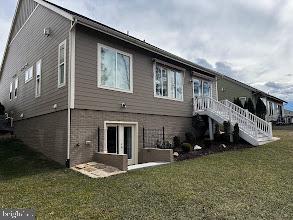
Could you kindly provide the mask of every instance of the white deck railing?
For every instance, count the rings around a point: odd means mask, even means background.
[[[244,109],[231,102],[228,100],[224,100],[219,102],[223,103],[226,106],[243,115],[250,120],[253,121],[257,128],[259,132],[260,132],[269,137],[272,137],[272,124],[262,119],[251,113],[246,109]]]
[[[201,97],[194,99],[194,113],[202,111],[208,110],[214,113],[225,120],[230,121],[233,125],[238,123],[240,129],[241,129],[246,133],[255,138],[257,138],[259,133],[263,133],[266,137],[272,137],[271,124],[253,115],[240,107],[236,108],[233,103],[225,100],[220,102],[212,98],[208,97]]]

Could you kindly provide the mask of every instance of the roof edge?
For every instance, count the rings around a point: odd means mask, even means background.
[[[289,103],[288,102],[277,97],[269,94],[261,90],[255,88],[249,85],[232,78],[226,75],[222,74],[221,73],[221,77],[222,77],[228,80],[238,84],[239,85],[247,88],[248,89],[252,90],[257,93],[260,93],[272,99],[274,99],[281,102],[285,103]]]

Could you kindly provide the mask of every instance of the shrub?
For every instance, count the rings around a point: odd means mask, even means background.
[[[179,148],[181,143],[180,138],[179,136],[174,136],[173,138],[173,142],[174,148]]]
[[[255,114],[255,108],[251,98],[247,98],[249,99],[245,102],[244,106],[245,110],[246,108],[250,113]]]
[[[223,124],[224,128],[224,132],[227,134],[230,134],[230,125],[231,127],[230,121],[224,121]]]
[[[163,144],[158,148],[165,149],[173,149],[173,148],[172,144],[168,141],[167,141],[163,142]]]
[[[224,121],[223,125],[224,127],[224,135],[223,133],[224,139],[227,143],[228,142],[230,141],[230,131],[231,133],[230,129],[231,131],[231,126],[230,121]]]
[[[218,123],[216,123],[215,126],[215,133],[216,135],[220,134],[220,127]]]
[[[234,126],[233,137],[234,144],[235,143],[239,143],[239,138],[240,140],[239,133],[239,127],[237,122]]]
[[[192,145],[189,143],[183,143],[181,147],[183,151],[187,153],[191,151],[192,149]]]
[[[194,145],[196,141],[195,140],[195,136],[190,132],[186,132],[185,135],[185,142],[187,143],[191,143],[189,144]]]
[[[203,139],[204,135],[206,132],[208,128],[208,117],[202,116],[198,114],[197,114],[192,117],[192,126],[194,129],[194,133],[196,138],[199,139]]]
[[[243,106],[241,100],[238,98],[234,98],[233,104],[234,103],[236,105],[237,105],[242,108],[243,108]]]
[[[5,113],[5,108],[1,103],[0,101],[0,115],[4,115]]]
[[[256,108],[256,115],[261,118],[264,119],[265,119],[266,114],[267,112],[266,107],[262,100],[259,98],[257,99]]]

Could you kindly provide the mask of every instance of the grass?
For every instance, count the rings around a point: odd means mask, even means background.
[[[0,205],[4,208],[34,208],[39,219],[191,219],[293,219],[293,131],[274,131],[275,136],[282,137],[281,141],[258,147],[215,154],[195,159],[149,169],[134,171],[104,179],[91,179],[67,169],[61,168],[56,164],[49,161],[41,155],[28,150],[21,142],[16,141],[0,143]]]

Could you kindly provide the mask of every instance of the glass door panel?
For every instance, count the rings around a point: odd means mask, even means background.
[[[133,157],[132,153],[132,149],[133,145],[132,147],[133,142],[132,135],[132,127],[124,127],[124,154],[127,154],[128,155],[128,159],[132,159]]]
[[[197,79],[194,79],[193,82],[193,91],[194,89],[193,93],[195,98],[201,96],[202,94],[202,81]]]
[[[203,84],[203,96],[207,97],[211,97],[211,86],[209,82],[204,81]]]
[[[118,153],[118,139],[119,131],[118,126],[108,126],[107,129],[107,149],[108,153]]]
[[[135,159],[134,152],[135,152],[134,147],[134,143],[135,133],[134,135],[135,129],[134,131],[135,126],[131,125],[123,124],[111,124],[107,125],[107,152],[109,153],[122,154],[126,154],[128,158],[128,165],[133,164],[135,163]]]

